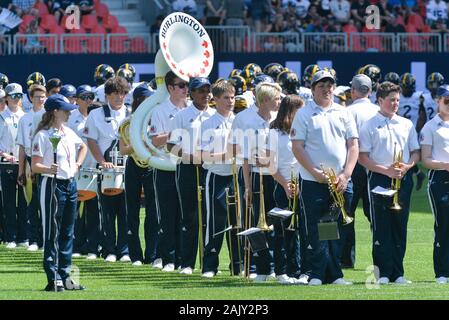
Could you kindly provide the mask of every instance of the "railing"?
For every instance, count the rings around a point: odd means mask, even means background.
[[[319,53],[330,52],[346,52],[348,48],[348,43],[347,34],[343,33],[303,33],[302,36],[303,36],[304,52],[315,52]]]
[[[214,46],[214,51],[225,53],[268,52],[313,52],[317,53],[336,52],[449,52],[449,34],[443,35],[436,33],[349,33],[259,33],[251,32],[248,26],[205,26]],[[60,35],[52,34],[32,34],[0,35],[0,55],[19,54],[85,54],[94,53],[98,54],[117,53],[156,53],[159,48],[158,34],[140,33],[130,34],[64,34]]]
[[[252,39],[253,41],[252,47],[253,51],[252,52],[302,52],[302,45],[299,33],[275,33],[265,32],[263,33],[253,33]]]
[[[398,52],[441,52],[442,50],[441,35],[437,33],[409,33],[405,34],[397,34],[398,48],[399,46]]]
[[[395,35],[394,33],[373,33],[350,33],[349,50],[347,51],[354,52],[398,52]]]

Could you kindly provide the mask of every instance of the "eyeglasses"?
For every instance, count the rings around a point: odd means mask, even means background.
[[[79,98],[84,101],[90,100],[94,100],[94,95],[83,95],[85,96],[80,96]]]
[[[179,83],[174,83],[173,86],[177,86],[181,89],[183,89],[187,87],[188,85],[187,83],[183,82]]]
[[[18,93],[14,93],[16,94],[12,94],[9,96],[13,99],[22,99],[23,95],[24,94]]]

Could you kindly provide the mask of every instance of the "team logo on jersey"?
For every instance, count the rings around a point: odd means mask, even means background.
[[[170,114],[169,117],[171,119],[175,118],[174,117],[174,115]]]
[[[84,132],[82,133],[87,135],[89,132],[89,131],[88,127],[84,127],[83,131]]]
[[[39,150],[39,145],[40,144],[36,143],[33,145],[33,152],[39,152],[40,148]]]

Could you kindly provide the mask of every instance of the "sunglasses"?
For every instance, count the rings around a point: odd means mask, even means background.
[[[94,95],[83,95],[85,96],[80,96],[79,98],[84,101],[90,100],[94,100]]]
[[[181,89],[183,89],[187,87],[188,85],[187,83],[183,82],[181,83],[174,83],[173,86],[177,86]]]
[[[12,94],[9,96],[13,99],[22,99],[23,95],[24,94],[18,93],[14,93],[16,94]]]

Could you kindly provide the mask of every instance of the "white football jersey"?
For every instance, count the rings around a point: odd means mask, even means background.
[[[430,92],[427,92],[422,95],[424,100],[423,102],[426,115],[426,122],[430,121],[438,112],[438,107],[437,100],[432,97]]]
[[[398,112],[398,116],[399,115],[412,121],[413,124],[416,129],[417,122],[419,117],[419,113],[420,97],[423,93],[419,91],[417,91],[413,93],[411,97],[404,97],[401,93]]]

